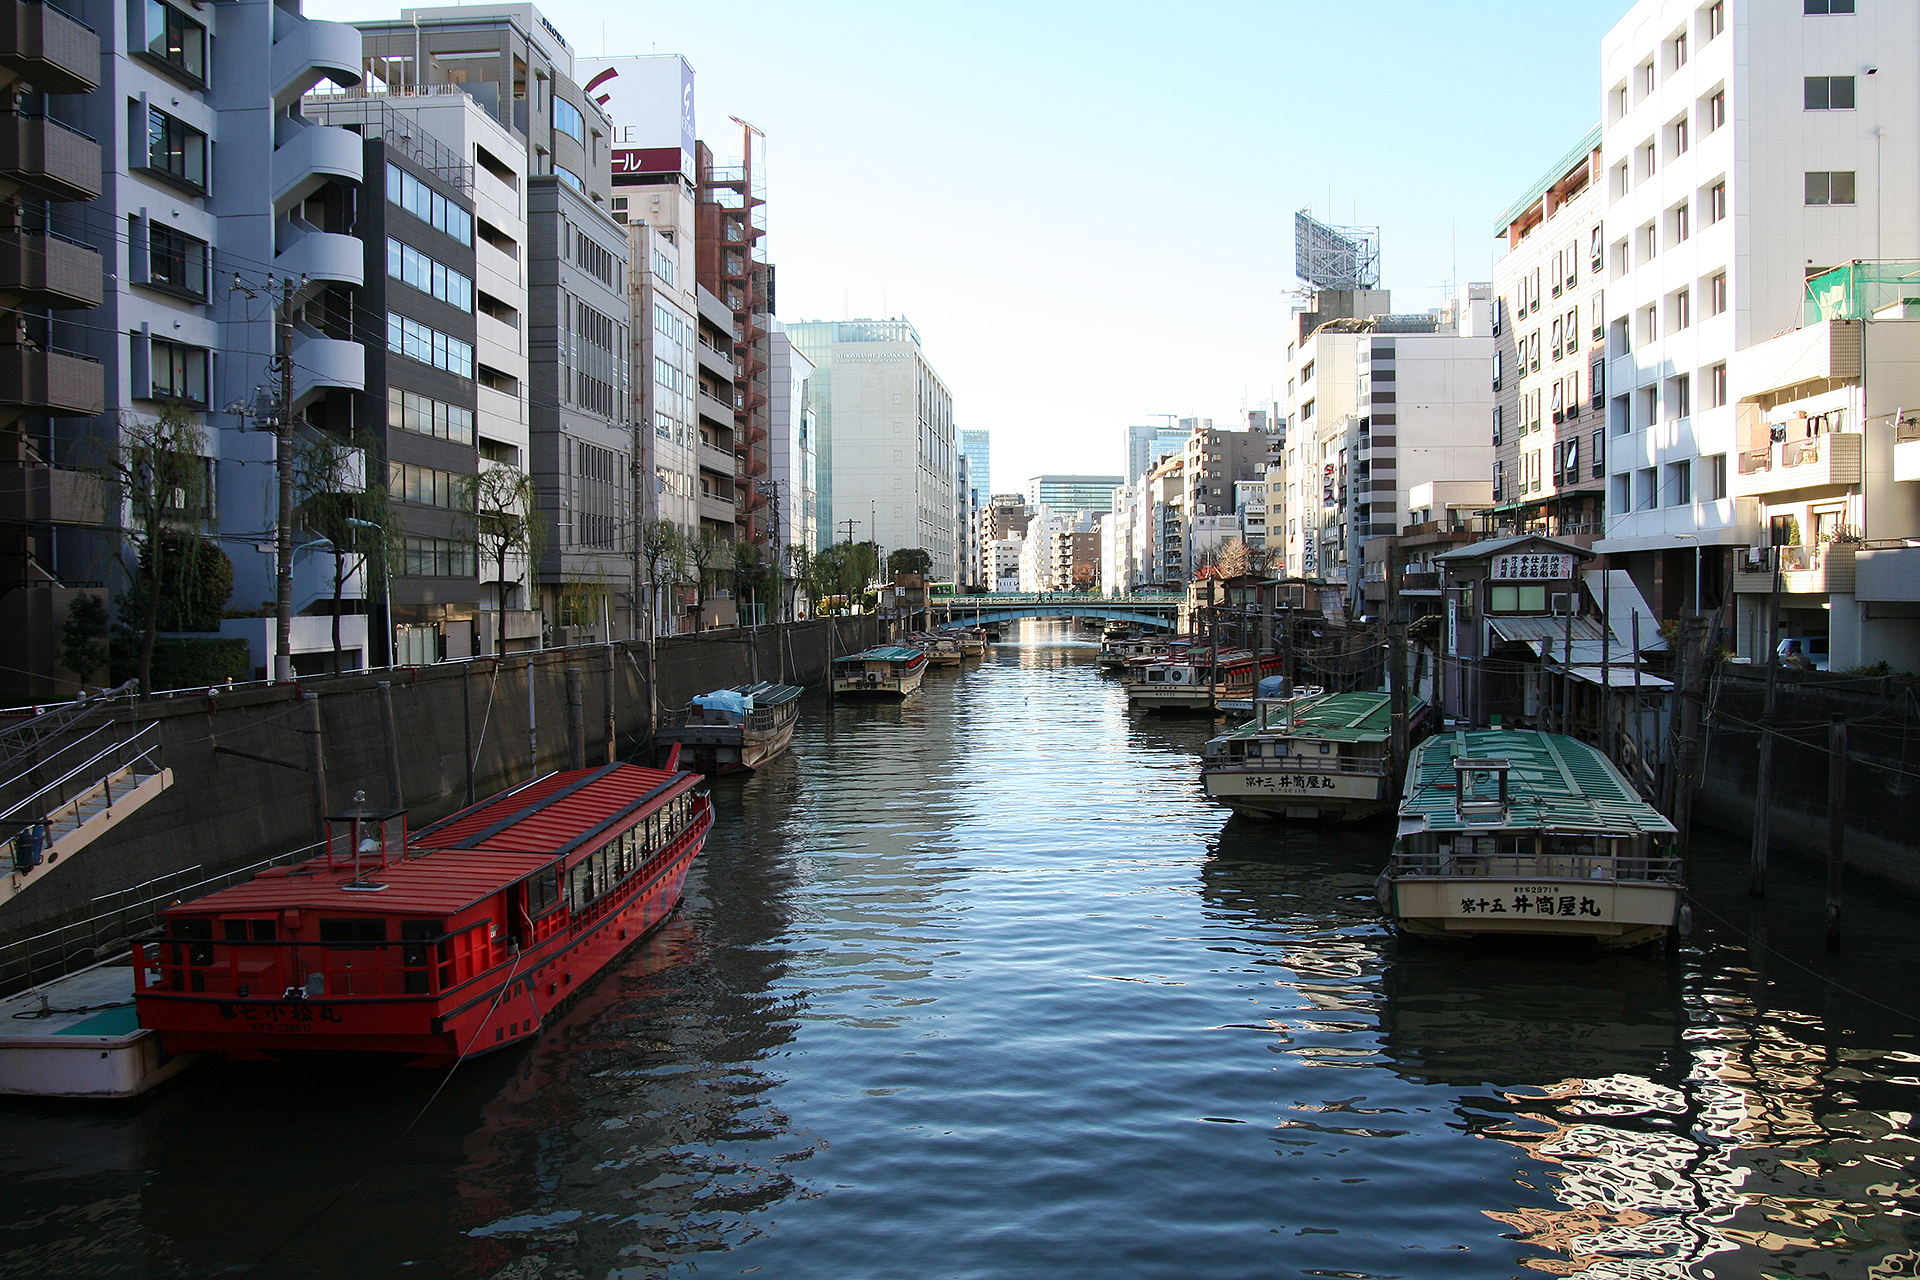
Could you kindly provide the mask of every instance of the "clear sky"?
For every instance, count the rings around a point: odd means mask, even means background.
[[[680,53],[695,67],[700,131],[722,162],[739,151],[735,114],[767,134],[769,255],[777,263],[779,316],[787,320],[906,315],[953,394],[957,426],[991,430],[995,488],[1014,492],[1035,472],[1121,472],[1125,426],[1166,413],[1233,422],[1242,406],[1275,394],[1293,290],[1292,212],[1307,205],[1326,222],[1382,227],[1383,280],[1400,312],[1438,306],[1447,282],[1490,279],[1494,219],[1599,119],[1598,39],[1627,9],[1629,0],[1300,2],[1163,4],[985,0],[966,4],[705,2],[637,5],[541,0],[540,7],[582,55]],[[396,16],[400,0],[306,0],[308,16],[346,20]]]

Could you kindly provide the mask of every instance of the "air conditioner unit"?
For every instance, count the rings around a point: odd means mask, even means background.
[[[1556,616],[1565,616],[1577,613],[1577,593],[1565,592],[1567,593],[1553,593],[1550,597],[1551,612]]]

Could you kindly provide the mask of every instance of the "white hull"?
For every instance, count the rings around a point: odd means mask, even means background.
[[[1357,821],[1384,812],[1392,803],[1384,776],[1376,774],[1345,774],[1317,771],[1221,766],[1203,769],[1202,778],[1204,794],[1244,814],[1266,817],[1346,821]]]
[[[1383,877],[1379,887],[1383,907],[1395,927],[1414,935],[1463,939],[1489,935],[1586,938],[1608,947],[1628,947],[1655,940],[1678,924],[1684,898],[1678,884],[1586,879],[1524,879],[1451,875]]]
[[[876,680],[867,680],[864,675],[853,677],[836,677],[832,686],[836,695],[899,698],[904,698],[912,694],[920,687],[925,670],[924,666],[901,676],[883,676]]]

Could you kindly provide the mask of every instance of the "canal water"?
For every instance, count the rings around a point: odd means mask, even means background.
[[[1371,891],[1389,831],[1288,828],[1236,820],[1199,796],[1194,759],[1209,722],[1132,716],[1085,641],[1059,624],[1031,623],[965,672],[937,670],[906,705],[810,702],[791,754],[750,781],[716,784],[720,819],[680,914],[524,1049],[445,1073],[331,1065],[208,1064],[141,1106],[0,1109],[0,1277],[450,1277],[510,1280],[741,1276],[809,1280],[1063,1277],[1884,1277],[1920,1275],[1919,932],[1913,905],[1856,889],[1840,954],[1820,949],[1821,896],[1808,869],[1782,865],[1764,905],[1745,897],[1741,851],[1706,839],[1696,848],[1696,932],[1671,952],[1605,957],[1528,947],[1457,952],[1393,940],[1375,919]]]

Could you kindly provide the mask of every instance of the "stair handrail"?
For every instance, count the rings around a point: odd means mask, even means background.
[[[73,802],[77,797],[62,800],[48,807],[39,803],[44,796],[61,788],[78,776],[85,775],[103,781],[112,774],[132,767],[139,760],[150,760],[159,753],[158,724],[150,723],[128,738],[115,742],[46,784],[0,813],[0,830],[15,833],[47,820],[51,810]],[[101,762],[128,751],[146,737],[151,737],[151,742],[104,772],[96,771]],[[30,812],[34,817],[23,822],[22,815]]]
[[[127,681],[120,686],[52,708],[18,724],[0,730],[0,774],[12,775],[22,761],[35,755],[45,739],[70,729],[94,712],[105,708],[114,700],[124,695],[130,699],[138,693],[138,679]]]

